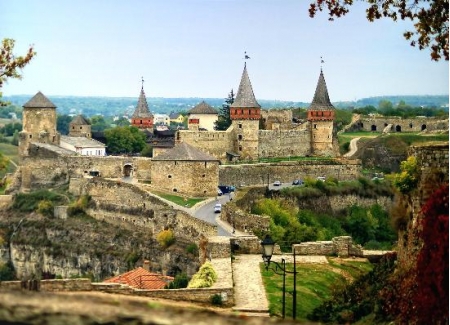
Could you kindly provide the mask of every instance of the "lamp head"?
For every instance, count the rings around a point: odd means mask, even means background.
[[[265,240],[261,241],[261,245],[263,249],[263,252],[262,257],[267,269],[269,268],[271,258],[273,254],[275,243],[268,233],[264,239]]]

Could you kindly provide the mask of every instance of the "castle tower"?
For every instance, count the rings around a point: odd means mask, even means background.
[[[140,94],[136,108],[131,118],[131,125],[137,127],[141,129],[153,129],[153,124],[154,118],[149,109],[146,98],[145,93],[143,89],[143,79],[142,81],[142,86]]]
[[[258,144],[259,124],[261,116],[261,107],[256,100],[255,97],[245,63],[239,87],[234,101],[230,108],[230,115],[235,136],[233,143],[234,151],[240,155],[240,159],[247,159],[254,160],[258,159]]]
[[[319,78],[313,100],[307,112],[307,118],[309,122],[311,137],[311,154],[319,156],[334,156],[335,152],[333,148],[333,137],[335,113],[335,109],[330,101],[326,84],[322,69],[321,69]]]
[[[83,137],[90,138],[92,137],[91,132],[91,126],[90,122],[81,115],[77,115],[69,124],[69,136],[72,137]]]
[[[56,106],[39,91],[35,96],[31,98],[28,102],[23,105],[23,129],[19,134],[19,154],[21,157],[28,156],[29,143],[36,142],[50,144],[59,145],[60,137],[56,130]]]

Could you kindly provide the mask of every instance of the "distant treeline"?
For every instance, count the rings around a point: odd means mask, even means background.
[[[99,114],[107,116],[121,116],[126,115],[131,116],[137,103],[138,97],[110,97],[48,96],[49,99],[57,106],[58,114],[82,114],[88,117]],[[351,109],[369,106],[379,107],[380,102],[389,101],[395,106],[402,102],[412,107],[422,107],[443,108],[448,111],[449,95],[435,96],[426,96],[385,96],[366,98],[355,101],[341,102],[334,102],[333,104],[336,108],[345,109]],[[179,112],[183,113],[188,111],[203,100],[218,110],[225,101],[225,98],[158,98],[148,97],[147,100],[152,113],[163,113],[168,114],[172,112]],[[281,108],[307,108],[310,104],[306,102],[283,101],[279,100],[257,100],[264,109]],[[13,106],[20,107],[33,97],[30,95],[14,95],[2,97],[3,99],[10,102]]]

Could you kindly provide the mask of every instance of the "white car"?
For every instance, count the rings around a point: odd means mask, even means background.
[[[219,213],[221,212],[222,204],[218,203],[214,206],[214,211],[215,213]]]

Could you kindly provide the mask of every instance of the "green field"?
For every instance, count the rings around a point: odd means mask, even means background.
[[[2,177],[7,173],[11,173],[15,171],[16,170],[16,166],[19,162],[18,151],[18,147],[7,143],[0,143],[0,153],[5,157],[9,159],[10,161],[6,170],[0,171],[0,178],[4,178]]]
[[[296,288],[297,292],[296,314],[297,314],[296,320],[307,321],[307,315],[326,300],[330,298],[333,291],[359,276],[367,273],[372,270],[372,264],[366,261],[348,260],[344,260],[336,258],[328,257],[329,264],[297,264]],[[269,311],[272,316],[282,317],[282,299],[283,277],[270,269],[267,272],[262,262],[260,268],[269,302]],[[286,279],[286,301],[285,306],[287,319],[292,318],[293,296],[293,274],[287,274]],[[293,271],[293,264],[286,264],[287,271]]]

